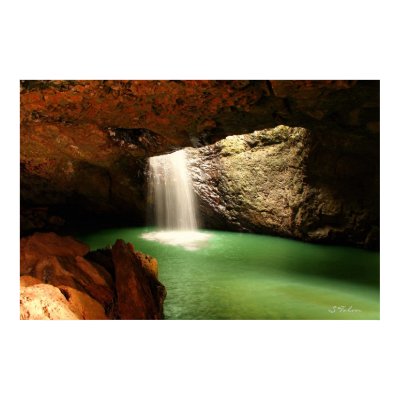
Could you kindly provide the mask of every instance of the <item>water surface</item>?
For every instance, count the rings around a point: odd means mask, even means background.
[[[146,240],[140,237],[143,233],[150,232],[151,228],[121,228],[103,230],[79,236],[81,240],[94,249],[112,245],[118,237],[133,243],[136,249],[156,257],[159,264],[159,280],[168,288],[164,309],[166,319],[379,319],[379,253],[354,248],[305,243],[293,240],[263,235],[217,231],[202,231],[210,234],[208,245],[195,250]]]

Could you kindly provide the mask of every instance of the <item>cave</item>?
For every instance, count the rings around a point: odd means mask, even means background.
[[[380,115],[380,81],[210,80],[103,80],[37,81],[21,80],[20,85],[20,319],[379,319],[379,285]]]

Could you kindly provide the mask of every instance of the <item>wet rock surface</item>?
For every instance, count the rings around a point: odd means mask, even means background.
[[[21,319],[161,319],[163,315],[162,306],[166,294],[164,286],[157,280],[157,261],[148,255],[134,252],[132,245],[118,242],[112,248],[91,252],[87,246],[70,237],[64,237],[51,233],[38,233],[21,239]]]
[[[275,234],[309,241],[343,243],[372,248],[378,248],[379,233],[379,155],[376,150],[379,145],[376,139],[349,134],[326,137],[302,128],[279,126],[273,129],[259,131],[245,135],[231,136],[212,145],[196,149],[186,149],[203,222],[206,227]]]

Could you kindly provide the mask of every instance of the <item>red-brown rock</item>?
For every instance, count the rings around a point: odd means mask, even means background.
[[[20,288],[23,287],[33,286],[34,285],[40,284],[44,283],[40,280],[34,277],[27,275],[22,275],[24,276],[20,276]]]
[[[30,319],[35,320],[75,320],[80,318],[70,309],[69,304],[59,289],[51,285],[45,284],[38,284],[33,286],[22,287],[20,293],[20,320],[26,320]]]
[[[163,315],[162,308],[166,289],[157,281],[157,261],[148,255],[134,251],[133,245],[118,241],[111,250],[102,250],[91,252],[87,259],[83,256],[88,250],[87,246],[70,238],[64,238],[54,234],[36,234],[21,240],[21,319],[111,319],[115,318],[130,319],[160,319]],[[64,298],[60,297],[59,288]],[[25,290],[31,287],[35,289]]]
[[[67,300],[70,310],[81,319],[86,320],[104,320],[108,319],[103,308],[100,303],[95,300],[87,294],[67,286],[58,286],[61,292]]]
[[[31,270],[37,263],[40,259],[50,256],[72,256],[72,257],[85,255],[89,250],[88,246],[68,236],[63,237],[53,233],[36,233],[32,235],[21,239],[20,246],[21,274],[29,274]]]
[[[156,278],[158,278],[158,263],[156,258],[150,256],[150,255],[142,253],[143,252],[136,251],[135,254],[140,260],[141,263],[144,268],[148,271]]]
[[[165,289],[158,281],[153,274],[146,269],[141,262],[141,258],[134,253],[125,242],[121,240],[117,240],[112,249],[112,256],[115,268],[117,301],[118,303],[118,311],[120,319],[161,319],[163,315],[162,310],[162,305],[165,295]]]
[[[110,275],[103,267],[96,263],[85,260],[82,256],[86,254],[89,250],[88,246],[70,237],[62,237],[53,233],[35,233],[34,235],[21,239],[21,275],[27,275],[28,274],[33,277],[44,283],[50,284],[57,287],[66,286],[86,293],[99,302],[103,307],[107,309],[111,306],[113,299],[112,279]]]

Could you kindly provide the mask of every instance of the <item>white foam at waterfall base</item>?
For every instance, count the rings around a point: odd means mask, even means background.
[[[145,239],[158,242],[164,244],[183,247],[187,250],[193,251],[206,246],[211,235],[212,234],[205,233],[198,231],[155,231],[142,234],[141,237]]]
[[[205,246],[211,235],[197,230],[198,226],[197,215],[197,206],[193,190],[192,180],[188,170],[185,150],[180,150],[173,153],[149,158],[149,178],[148,185],[150,205],[154,214],[156,224],[158,230],[143,234],[142,238],[169,245],[180,246],[188,250],[195,250]]]

